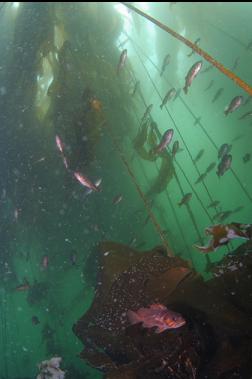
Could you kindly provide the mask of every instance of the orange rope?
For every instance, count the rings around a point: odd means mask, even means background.
[[[231,71],[225,67],[206,52],[199,47],[170,28],[142,11],[127,3],[122,2],[120,3],[124,5],[135,12],[144,17],[156,25],[163,30],[167,32],[177,39],[179,40],[189,47],[202,57],[209,62],[225,75],[232,80],[252,97],[252,87],[245,82],[235,74]]]

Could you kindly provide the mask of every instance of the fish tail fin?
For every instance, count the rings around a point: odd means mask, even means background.
[[[183,89],[186,95],[188,93],[188,89],[186,85]]]
[[[139,317],[136,312],[129,310],[127,312],[128,321],[129,320],[131,324],[136,324],[142,322],[142,321]]]
[[[161,103],[160,108],[162,111],[163,106]]]

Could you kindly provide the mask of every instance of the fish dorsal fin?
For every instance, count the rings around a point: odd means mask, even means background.
[[[165,310],[168,309],[163,305],[158,303],[157,304],[153,304],[149,307],[152,309]]]

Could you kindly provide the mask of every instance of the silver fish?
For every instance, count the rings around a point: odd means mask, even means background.
[[[124,66],[127,58],[127,49],[124,49],[121,54],[119,60],[119,62],[117,68],[117,74],[118,76],[120,72]]]
[[[232,155],[230,154],[225,154],[222,158],[222,159],[218,166],[217,173],[217,174],[219,177],[224,175],[225,172],[231,167],[232,159]]]
[[[132,98],[138,90],[140,86],[140,82],[138,79],[138,82],[137,80],[135,84],[132,92],[131,94]]]
[[[207,175],[208,174],[204,173],[200,175],[197,180],[196,179],[195,185],[200,183],[204,180]]]
[[[179,142],[177,140],[173,143],[172,152],[172,157],[174,158],[177,153],[179,149]]]
[[[209,173],[215,168],[216,164],[217,163],[214,162],[210,163],[210,165],[206,168],[206,172],[204,173],[208,174]]]
[[[201,149],[197,155],[194,160],[194,163],[196,163],[200,160],[204,153],[204,149]]]
[[[211,208],[215,208],[221,203],[218,201],[214,201],[210,203],[207,207],[207,209]]]
[[[102,180],[102,178],[99,178],[98,180],[94,182],[95,187],[98,188],[100,187]],[[91,194],[92,192],[93,194],[93,189],[89,188],[85,191],[85,194],[83,195],[87,196]]]
[[[198,61],[192,66],[187,75],[185,79],[185,87],[183,89],[186,95],[188,92],[188,88],[191,86],[192,82],[196,77],[200,71],[202,67],[203,63],[202,61]]]
[[[225,116],[229,115],[228,114],[233,112],[240,107],[243,103],[243,98],[244,100],[243,96],[237,96],[233,98],[229,105],[229,106],[226,107],[224,111]]]
[[[144,114],[141,120],[141,123],[144,123],[150,114],[151,111],[153,107],[153,104],[150,104],[146,109]]]
[[[170,54],[167,54],[164,58],[160,74],[160,76],[162,76],[166,68],[170,62],[170,58],[171,58]]]
[[[160,153],[168,146],[172,139],[174,132],[174,130],[172,129],[168,129],[163,135],[161,140],[159,144],[155,149],[155,153]]]
[[[161,111],[163,107],[165,105],[166,105],[167,102],[173,98],[174,98],[175,94],[176,96],[176,92],[175,88],[173,88],[169,90],[165,96],[163,100],[161,106],[160,104]]]
[[[200,38],[197,38],[194,42],[195,45],[198,46],[200,41]],[[192,51],[186,56],[191,57],[194,53],[195,55],[195,52],[192,48]]]
[[[223,158],[223,156],[229,153],[232,147],[232,145],[229,145],[226,143],[222,145],[221,146],[218,151],[218,158],[221,159]]]
[[[180,206],[181,206],[188,203],[191,199],[192,197],[192,193],[187,193],[187,195],[186,193],[178,204]]]
[[[237,57],[231,69],[232,71],[237,70],[235,69],[239,66],[238,65],[240,59],[241,58]]]

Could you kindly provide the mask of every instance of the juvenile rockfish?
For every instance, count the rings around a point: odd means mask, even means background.
[[[233,112],[240,107],[243,103],[243,96],[237,96],[233,98],[229,105],[225,108],[224,113],[226,117],[228,114]]]
[[[217,174],[219,177],[224,175],[225,172],[231,167],[232,159],[232,155],[230,154],[225,154],[222,159],[218,166],[217,173]]]
[[[161,111],[163,107],[165,105],[166,105],[167,102],[173,98],[174,98],[175,94],[176,96],[176,92],[175,88],[173,88],[169,90],[165,96],[163,100],[161,106],[160,104]]]
[[[94,184],[86,177],[81,174],[82,173],[76,172],[74,174],[75,177],[82,185],[87,187],[92,190],[99,192],[100,190],[101,189]]]
[[[198,61],[192,66],[187,75],[185,79],[185,87],[183,89],[186,95],[188,92],[188,88],[191,86],[192,82],[196,77],[200,71],[202,67],[203,63],[202,61]]]
[[[119,60],[119,62],[117,68],[117,74],[118,76],[120,72],[125,65],[125,64],[127,57],[127,49],[124,49],[121,54]]]
[[[160,153],[168,146],[172,139],[174,133],[173,129],[168,129],[163,135],[160,143],[159,144],[154,150],[155,153]]]
[[[162,68],[160,74],[160,76],[162,76],[166,68],[170,62],[170,54],[167,54],[164,59],[163,61]]]
[[[56,135],[55,140],[56,140],[56,144],[60,152],[63,154],[63,150],[64,146],[63,143],[58,135]]]
[[[186,193],[178,204],[180,206],[181,206],[188,203],[191,199],[192,197],[192,193],[187,193],[187,195]]]

